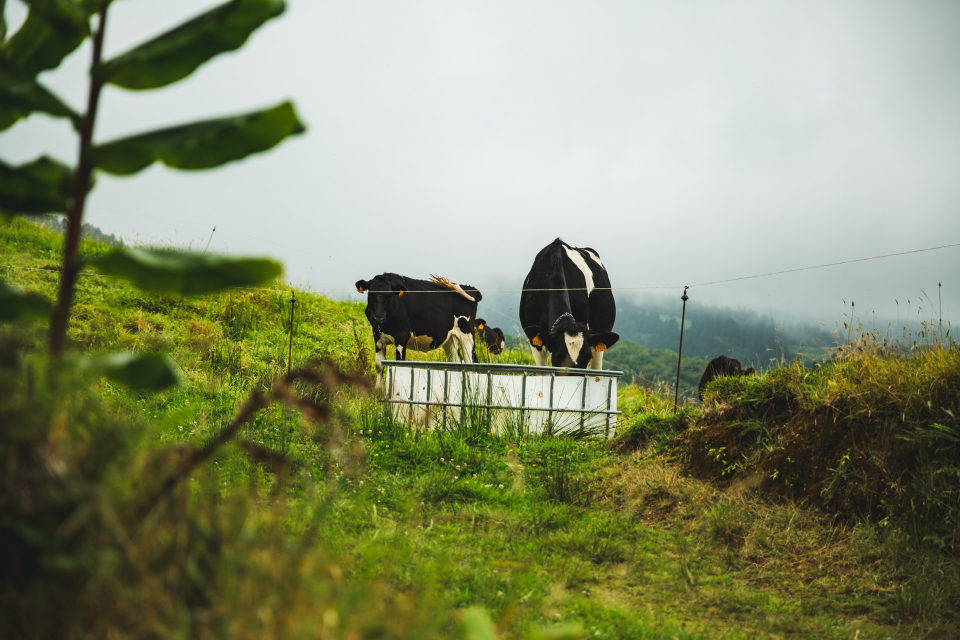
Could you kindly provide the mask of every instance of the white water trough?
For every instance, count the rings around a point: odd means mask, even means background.
[[[502,433],[506,431],[529,433],[586,433],[613,437],[617,420],[617,383],[623,372],[502,364],[464,363],[385,360],[384,402],[390,403],[395,419],[429,428],[446,427],[449,421],[460,420],[466,409],[474,415],[484,411],[492,430]]]

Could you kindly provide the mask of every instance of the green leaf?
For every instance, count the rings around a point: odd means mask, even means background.
[[[178,385],[181,380],[174,365],[167,356],[159,354],[146,354],[140,355],[130,352],[118,352],[99,355],[83,355],[74,359],[73,363],[80,369],[103,375],[112,381],[138,391],[159,391]]]
[[[28,115],[32,112],[42,112],[58,117],[63,117],[71,120],[75,128],[79,130],[82,118],[57,97],[30,77],[22,75],[0,66],[0,131],[4,130],[20,119]]]
[[[164,86],[185,78],[205,62],[222,53],[239,49],[246,41],[251,33],[270,19],[280,15],[285,9],[284,0],[232,0],[209,11],[95,68],[93,74],[95,79],[130,89],[150,89]]]
[[[0,161],[0,215],[58,213],[66,212],[72,195],[73,183],[73,173],[72,169],[44,155],[35,161],[15,167]]]
[[[254,286],[271,280],[282,274],[282,266],[276,261],[266,258],[244,258],[166,250],[147,250],[135,248],[122,248],[92,259],[89,264],[102,274],[124,278],[143,291],[166,295],[191,295],[209,293],[236,286]]]
[[[38,294],[24,291],[16,287],[0,282],[0,322],[9,322],[34,319],[41,319],[49,317],[51,306],[48,300]]]
[[[90,153],[92,162],[106,172],[121,175],[134,174],[156,161],[177,169],[203,169],[215,167],[271,148],[288,136],[306,131],[290,102],[285,102],[273,108],[252,113],[178,126],[129,137],[93,147]]]
[[[26,20],[19,30],[0,46],[0,59],[5,65],[31,77],[44,70],[56,68],[67,55],[76,49],[90,33],[87,13],[82,6],[70,0],[27,0],[30,9]]]

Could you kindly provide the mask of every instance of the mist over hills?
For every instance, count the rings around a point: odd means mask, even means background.
[[[800,357],[808,361],[821,357],[825,349],[834,344],[834,336],[828,328],[817,323],[790,323],[777,320],[770,315],[749,310],[688,303],[685,320],[683,353],[686,358],[713,358],[723,354],[758,368],[766,368],[773,359]],[[679,299],[653,298],[636,299],[621,297],[618,301],[617,318],[615,328],[623,340],[654,350],[668,350],[676,354],[679,344],[682,304]],[[518,316],[519,291],[492,291],[485,293],[478,313],[491,324],[501,326],[505,334],[522,339]],[[617,354],[615,346],[610,355]]]

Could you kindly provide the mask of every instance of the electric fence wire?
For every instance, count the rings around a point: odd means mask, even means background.
[[[685,286],[688,288],[703,287],[746,280],[857,263],[960,247],[960,243],[950,244],[867,257],[808,266],[705,282]],[[496,293],[541,292],[582,291],[585,287],[567,288],[487,289],[487,293]],[[629,291],[663,289],[682,289],[685,285],[644,285],[642,286],[614,287],[597,287],[593,289],[617,291]],[[59,274],[61,270],[52,268],[37,268],[6,264],[0,264],[4,268],[46,272]],[[291,289],[274,289],[251,287],[231,287],[237,289],[266,292],[287,293]],[[435,290],[407,290],[407,293],[448,293],[450,289],[437,289]],[[330,294],[353,294],[353,290],[329,290],[321,293]],[[116,276],[84,272],[79,275],[107,278]]]

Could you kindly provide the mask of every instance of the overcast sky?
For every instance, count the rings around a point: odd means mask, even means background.
[[[271,151],[213,171],[180,173],[156,165],[132,178],[99,177],[85,220],[127,238],[203,246],[216,225],[211,250],[271,255],[284,261],[291,282],[346,296],[355,281],[387,270],[422,278],[433,272],[486,289],[518,287],[538,250],[556,237],[600,251],[615,288],[690,284],[960,242],[960,3],[954,1],[774,2],[396,2],[292,0],[286,13],[259,30],[240,52],[220,56],[183,82],[152,92],[105,89],[95,136],[100,141],[146,129],[246,111],[293,99],[309,131]],[[755,309],[786,319],[837,319],[852,298],[860,309],[896,316],[896,305],[943,284],[944,307],[960,311],[960,247],[849,266],[691,289],[691,300]],[[112,6],[105,48],[108,58],[218,3],[196,0],[123,0]],[[76,145],[66,124],[36,115],[0,135],[0,154],[8,161],[27,161],[43,151],[73,164]],[[86,45],[41,80],[81,109],[90,49]],[[8,2],[7,15],[15,25],[25,12],[18,2]]]

